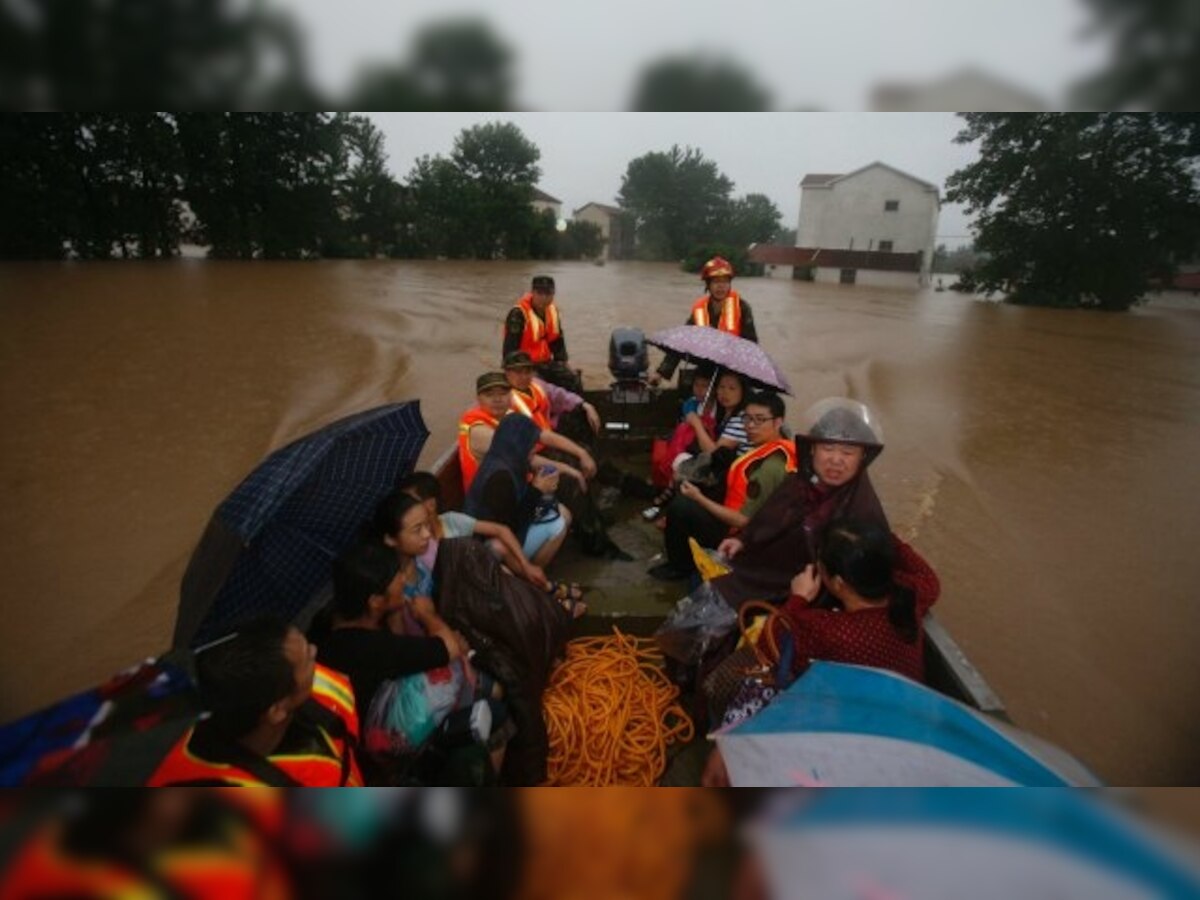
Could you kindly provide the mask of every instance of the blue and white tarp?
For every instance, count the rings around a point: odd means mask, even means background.
[[[1098,785],[1096,777],[1066,753],[1012,727],[897,674],[878,669],[818,661],[756,716],[714,734],[734,787],[835,786],[1041,786]]]
[[[910,897],[925,900],[1025,900],[1080,897],[1090,900],[1139,900],[1200,897],[1200,867],[1194,842],[1134,814],[1104,792],[1063,789],[990,790],[978,789],[904,789],[896,790],[789,790],[776,793],[746,835],[766,883],[767,895],[782,900],[905,900]]]

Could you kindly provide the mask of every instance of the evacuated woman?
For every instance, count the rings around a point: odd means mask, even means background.
[[[542,497],[553,498],[559,479],[558,471],[540,471],[529,480],[531,462],[540,433],[538,426],[524,416],[509,415],[500,421],[487,454],[483,460],[466,497],[464,512],[476,519],[499,523],[509,528],[521,543],[524,554],[533,564],[545,568],[563,544],[570,525],[570,513],[560,502],[542,504]]]
[[[796,440],[798,473],[788,476],[750,520],[739,536],[724,540],[718,550],[731,560],[732,572],[711,581],[714,587],[734,606],[752,598],[778,602],[788,597],[793,578],[816,560],[816,537],[833,518],[846,517],[887,528],[887,519],[866,470],[883,449],[882,434],[877,421],[864,404],[845,398],[826,398],[806,410]]]
[[[426,552],[416,560],[427,572],[433,572],[439,543],[443,540],[471,536],[486,539],[497,558],[501,560],[510,572],[545,590],[551,586],[543,570],[529,561],[512,531],[506,525],[476,519],[460,511],[441,511],[441,485],[433,473],[420,471],[412,473],[401,481],[397,490],[422,502],[428,513],[433,537]]]
[[[939,579],[927,562],[910,546],[878,523],[839,518],[826,526],[817,563],[807,565],[792,581],[790,598],[780,607],[781,621],[772,623],[769,643],[778,648],[790,642],[791,678],[801,674],[815,659],[889,670],[924,683],[924,640],[922,621],[941,593]],[[750,694],[724,711],[722,727],[734,725],[756,714],[770,697]],[[705,786],[723,786],[728,784],[719,755],[714,751],[705,769]],[[758,641],[769,641],[765,634]]]
[[[718,378],[715,389],[715,423],[695,410],[687,412],[668,445],[674,448],[687,447],[689,452],[677,454],[671,461],[672,481],[655,499],[653,505],[643,513],[648,521],[665,515],[667,505],[677,493],[683,470],[678,468],[699,453],[709,454],[713,475],[721,482],[731,460],[750,450],[750,442],[745,428],[744,405],[751,392],[747,381],[740,375],[726,371]]]

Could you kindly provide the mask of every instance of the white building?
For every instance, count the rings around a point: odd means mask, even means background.
[[[835,281],[892,287],[924,286],[928,284],[940,209],[939,189],[934,185],[878,161],[846,174],[810,174],[803,177],[796,248],[808,252],[797,255],[796,266],[814,266],[813,274],[816,281]],[[852,257],[835,251],[856,251]]]
[[[573,218],[578,221],[586,221],[598,226],[605,242],[605,255],[610,259],[628,259],[633,257],[633,229],[629,218],[623,210],[618,207],[594,202],[590,202],[574,211]]]
[[[541,190],[540,188],[533,187],[533,198],[531,202],[531,206],[535,212],[539,213],[548,210],[554,213],[556,221],[561,218],[561,207],[562,201]]]

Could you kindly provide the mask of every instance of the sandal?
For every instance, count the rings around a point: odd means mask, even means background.
[[[574,620],[587,613],[587,604],[582,600],[584,592],[582,586],[577,583],[553,582],[550,597],[561,605]]]

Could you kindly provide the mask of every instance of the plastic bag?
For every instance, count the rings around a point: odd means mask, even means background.
[[[653,635],[665,655],[685,665],[698,663],[711,648],[717,644],[737,627],[738,619],[736,612],[708,582],[703,582],[696,590],[678,602],[675,608]]]
[[[456,660],[448,666],[383,682],[371,700],[364,730],[364,744],[372,755],[395,756],[416,752],[456,707],[467,682],[461,663]]]

